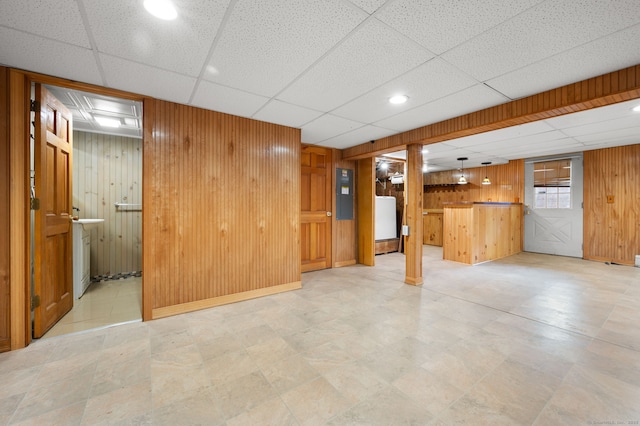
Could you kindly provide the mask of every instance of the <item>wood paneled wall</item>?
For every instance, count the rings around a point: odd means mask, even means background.
[[[150,99],[144,101],[143,240],[143,279],[144,319],[151,319],[301,287],[300,257],[300,134],[299,130],[173,103]]]
[[[73,162],[73,205],[80,208],[80,218],[103,218],[105,222],[90,228],[91,236],[91,276],[125,272],[140,271],[142,266],[142,209],[129,207],[115,208],[114,202],[142,205],[142,139],[74,131]]]
[[[10,299],[10,254],[9,250],[10,244],[10,222],[9,218],[10,184],[10,167],[9,144],[7,120],[7,82],[8,74],[6,68],[0,66],[0,207],[0,251],[0,352],[10,350],[11,346],[10,338],[11,334],[10,329],[11,308]]]
[[[594,260],[607,261],[624,264],[634,265],[636,255],[640,255],[640,144],[584,152],[584,258]],[[607,196],[613,196],[613,202],[608,203]]]
[[[425,175],[424,180],[426,186],[423,209],[441,209],[444,202],[492,201],[497,202],[521,202],[524,198],[524,160],[513,160],[506,164],[474,168],[464,168],[464,174],[469,183],[465,185],[445,186],[429,186],[441,184],[453,184],[457,182],[461,171],[430,172]],[[492,185],[482,185],[482,179],[486,176],[490,177]]]
[[[333,215],[332,232],[333,232],[332,241],[332,267],[338,267],[352,265],[356,263],[357,257],[356,232],[356,212],[358,211],[357,200],[357,187],[354,181],[354,220],[336,220],[336,214]],[[352,161],[348,161],[340,159],[340,151],[334,150],[333,155],[334,161],[333,176],[335,176],[336,169],[340,168],[353,170],[355,179],[356,162]],[[336,191],[333,187],[333,211],[336,212]]]

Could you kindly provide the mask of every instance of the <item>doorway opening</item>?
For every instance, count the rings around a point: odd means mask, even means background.
[[[70,175],[70,225],[72,236],[73,308],[40,337],[44,338],[142,320],[142,102],[50,85],[43,86],[72,114],[72,157]],[[38,170],[34,156],[38,142],[35,127],[36,113],[31,112],[31,198],[39,198],[45,189],[37,186],[37,173],[50,173],[50,170]],[[35,295],[36,246],[35,235],[36,212],[32,210],[31,221],[31,292]],[[35,96],[35,85],[32,86],[32,100]],[[33,309],[31,321],[36,321]]]

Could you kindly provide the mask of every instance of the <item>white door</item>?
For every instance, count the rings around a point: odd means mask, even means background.
[[[583,161],[581,153],[563,157],[527,160],[525,164],[525,190],[524,251],[583,258]]]

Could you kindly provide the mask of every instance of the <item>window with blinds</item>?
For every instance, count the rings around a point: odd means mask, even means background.
[[[534,195],[535,199],[534,208],[561,209],[567,209],[571,208],[571,159],[563,159],[561,160],[544,161],[534,163]]]

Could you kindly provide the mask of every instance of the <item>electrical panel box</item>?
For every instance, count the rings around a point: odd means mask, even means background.
[[[354,199],[353,195],[354,191],[353,178],[353,170],[348,169],[336,168],[336,220],[353,220],[354,216]]]

